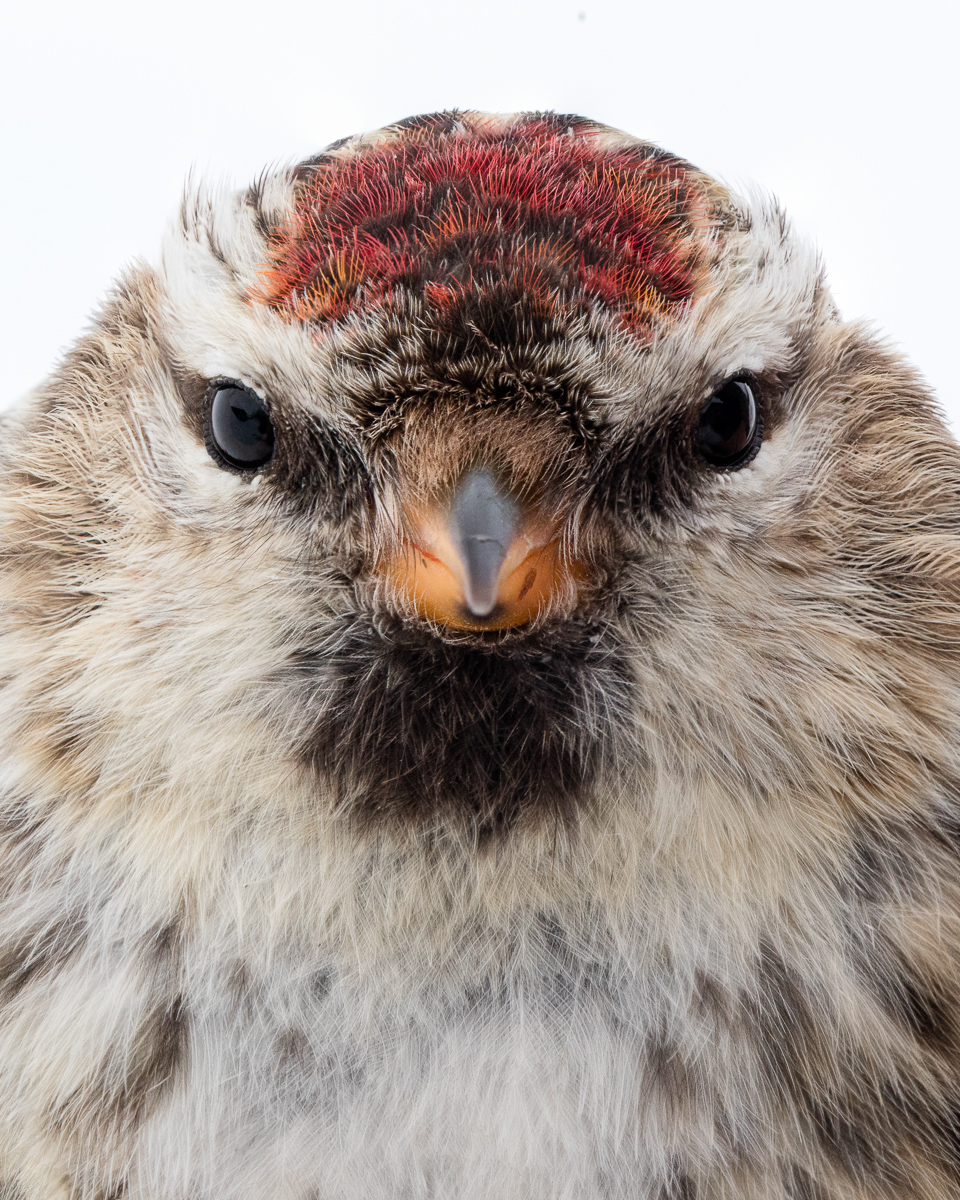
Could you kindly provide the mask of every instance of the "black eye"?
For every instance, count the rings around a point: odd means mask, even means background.
[[[703,409],[696,435],[697,445],[707,462],[719,469],[728,470],[737,469],[747,464],[758,452],[762,438],[762,416],[751,384],[742,379],[732,379],[720,386],[709,399]]]
[[[258,395],[241,384],[227,381],[220,381],[210,386],[208,414],[205,429],[205,442],[212,457],[221,465],[240,470],[253,470],[262,466],[272,458],[274,446],[274,430],[264,403]]]

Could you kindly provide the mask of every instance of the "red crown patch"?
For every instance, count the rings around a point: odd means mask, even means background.
[[[632,142],[584,119],[536,114],[503,119],[450,112],[404,122],[377,135],[347,143],[305,165],[291,218],[271,235],[269,258],[250,297],[290,320],[324,324],[412,293],[429,309],[439,310],[490,292],[522,302],[525,311],[555,314],[565,307],[601,305],[614,312],[638,335],[645,338],[664,318],[675,314],[703,288],[715,248],[718,208],[701,175],[688,164],[647,143]]]

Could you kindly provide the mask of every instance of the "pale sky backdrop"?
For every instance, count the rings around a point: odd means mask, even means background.
[[[773,0],[486,0],[482,3],[382,0],[157,0],[149,4],[128,0],[8,0],[0,27],[0,144],[5,175],[0,193],[0,277],[2,281],[3,403],[37,383],[76,335],[120,268],[134,257],[156,258],[161,232],[176,208],[184,177],[191,169],[244,184],[264,166],[310,154],[336,138],[414,113],[452,107],[505,111],[533,108],[578,112],[659,142],[736,187],[751,181],[779,195],[800,230],[820,245],[838,302],[847,317],[865,316],[910,354],[936,388],[956,430],[960,430],[960,393],[954,367],[960,269],[957,133],[960,114],[960,7],[955,0],[802,0],[786,5]]]

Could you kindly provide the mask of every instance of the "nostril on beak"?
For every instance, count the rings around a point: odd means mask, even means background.
[[[458,486],[451,505],[448,529],[451,540],[461,559],[464,571],[464,597],[471,614],[479,618],[487,617],[497,604],[501,567],[518,534],[521,514],[518,506],[487,469],[475,468],[467,473]]]

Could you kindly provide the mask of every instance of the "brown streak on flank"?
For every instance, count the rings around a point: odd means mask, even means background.
[[[160,1099],[164,1089],[174,1081],[177,1071],[184,1062],[187,1046],[187,1016],[182,996],[177,995],[169,1005],[157,1008],[142,1024],[131,1049],[127,1064],[122,1091],[113,1098],[117,1113],[132,1125],[139,1125]]]
[[[0,796],[0,849],[14,849],[26,842],[37,832],[41,824],[40,819],[32,815],[29,801],[26,797],[14,794]],[[4,887],[0,881],[0,895]]]
[[[785,1182],[786,1193],[790,1200],[829,1200],[829,1196],[818,1182],[802,1167],[795,1165],[788,1172],[788,1177]]]
[[[150,1116],[174,1082],[185,1062],[188,1038],[186,1010],[182,996],[178,995],[171,1000],[154,1008],[142,1021],[125,1053],[109,1052],[94,1077],[76,1089],[51,1112],[51,1124],[57,1133],[85,1137],[91,1128],[106,1131],[135,1130]]]
[[[128,1188],[125,1180],[121,1180],[108,1186],[96,1195],[96,1200],[122,1200],[128,1193]]]
[[[0,948],[0,1003],[7,1003],[13,1000],[36,978],[63,966],[84,944],[86,939],[86,925],[81,921],[74,918],[63,920],[60,924],[46,927]]]
[[[155,936],[148,942],[148,949],[156,958],[161,964],[179,953],[181,946],[181,930],[182,922],[180,918],[176,918],[158,929]]]
[[[771,945],[765,943],[758,966],[757,995],[746,1002],[745,1010],[773,1098],[795,1116],[807,1145],[815,1148],[832,1173],[857,1195],[866,1194],[906,1199],[933,1196],[954,1197],[958,1194],[943,1172],[949,1168],[949,1132],[945,1129],[944,1104],[929,1082],[899,1071],[892,1062],[878,1078],[876,1065],[849,1045],[834,1043],[830,1028],[837,1016],[823,1010],[823,997],[813,993],[800,976]],[[931,1190],[919,1184],[919,1173],[941,1182]]]
[[[699,1194],[696,1184],[689,1174],[674,1163],[670,1178],[664,1185],[660,1194],[659,1200],[697,1200]]]
[[[55,685],[45,685],[37,689],[39,702],[34,717],[25,730],[24,743],[49,779],[56,780],[63,794],[93,794],[99,780],[102,760],[101,747],[108,732],[106,725],[93,713],[72,711],[57,702]]]

